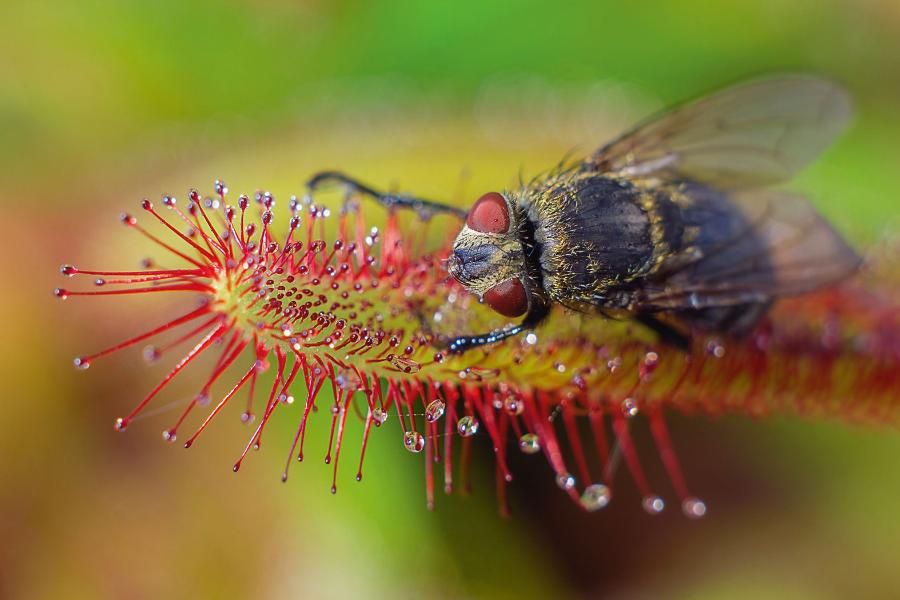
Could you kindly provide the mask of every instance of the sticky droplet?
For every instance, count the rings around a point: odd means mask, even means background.
[[[403,443],[405,448],[409,451],[415,453],[421,452],[425,446],[425,437],[420,433],[416,431],[407,431],[404,435]]]
[[[716,338],[711,338],[707,343],[706,351],[708,355],[716,358],[721,358],[725,356],[726,350],[725,346]]]
[[[385,410],[379,407],[375,407],[372,411],[372,417],[374,422],[376,426],[381,426],[388,418],[389,413]]]
[[[570,490],[574,488],[576,484],[576,480],[574,476],[567,472],[564,472],[557,475],[556,482],[559,488],[566,491]]]
[[[538,435],[531,433],[524,433],[519,439],[519,447],[522,452],[526,454],[535,454],[541,451],[540,441]]]
[[[609,488],[603,484],[591,484],[585,488],[580,499],[580,503],[586,510],[591,512],[599,510],[607,506],[611,499],[611,493]]]
[[[521,415],[524,411],[525,407],[524,402],[516,396],[510,395],[505,398],[503,402],[503,409],[509,414],[513,416]]]
[[[441,418],[444,414],[446,406],[444,402],[439,399],[435,399],[427,405],[425,412],[425,417],[428,422],[434,422]]]
[[[706,504],[698,498],[694,497],[688,497],[682,503],[682,511],[688,518],[697,519],[704,517],[706,515],[707,509]]]
[[[421,368],[421,364],[411,359],[396,355],[389,355],[389,362],[396,368],[404,373],[411,374],[419,372]]]
[[[350,391],[356,391],[364,389],[364,383],[355,370],[347,368],[340,370],[335,379],[336,384],[342,389]]]
[[[665,503],[662,498],[656,495],[647,495],[642,500],[642,506],[647,513],[654,515],[661,513],[665,507]]]
[[[142,355],[146,362],[151,364],[157,361],[162,356],[162,352],[155,346],[152,345],[148,345],[143,348]]]
[[[457,425],[457,432],[463,437],[470,437],[476,434],[480,425],[477,419],[473,416],[468,415],[459,419]]]

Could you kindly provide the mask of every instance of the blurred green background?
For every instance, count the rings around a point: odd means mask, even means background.
[[[70,359],[143,330],[170,309],[158,302],[106,300],[57,302],[51,294],[60,263],[132,269],[146,248],[115,223],[119,210],[134,210],[140,197],[210,188],[213,178],[225,178],[234,194],[266,187],[283,201],[317,168],[342,168],[375,183],[462,202],[552,164],[573,147],[586,152],[649,111],[748,76],[770,71],[813,70],[845,83],[855,96],[859,115],[853,130],[796,183],[863,248],[897,226],[900,171],[900,7],[895,0],[764,0],[752,2],[443,2],[123,1],[33,2],[5,0],[0,5],[0,226],[6,249],[2,269],[0,377],[6,427],[0,441],[0,595],[13,598],[348,597],[889,598],[900,588],[900,437],[894,432],[780,418],[673,418],[673,436],[694,490],[711,508],[707,519],[690,523],[674,510],[655,518],[643,513],[627,476],[613,505],[597,514],[583,515],[557,490],[542,460],[516,460],[518,479],[511,487],[514,519],[497,517],[488,448],[478,453],[473,496],[440,498],[435,513],[425,511],[421,459],[402,450],[395,421],[373,438],[362,484],[345,467],[334,497],[325,465],[313,458],[296,467],[286,487],[278,480],[296,416],[280,415],[261,451],[235,476],[230,469],[248,434],[233,407],[190,452],[160,442],[159,433],[177,414],[178,407],[135,423],[124,436],[112,432],[112,418],[127,411],[160,377],[164,366],[143,367],[138,349],[76,373]],[[186,399],[192,388],[187,376],[166,400]],[[657,465],[645,432],[638,434],[649,464]],[[324,451],[323,419],[309,447]],[[670,498],[664,477],[654,465],[650,474]],[[348,457],[357,449],[356,429],[348,437]]]

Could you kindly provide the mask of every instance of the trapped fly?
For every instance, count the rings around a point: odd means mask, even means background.
[[[482,194],[469,211],[409,195],[385,194],[338,172],[321,172],[308,182],[309,190],[337,181],[390,207],[406,207],[425,215],[443,212],[466,218],[448,261],[449,272],[467,289],[507,318],[524,317],[517,325],[478,335],[462,335],[447,342],[451,351],[460,352],[538,327],[556,304],[586,313],[636,320],[651,328],[666,342],[687,349],[693,330],[739,335],[751,329],[778,298],[806,293],[846,278],[858,268],[861,260],[836,230],[801,197],[769,187],[786,181],[820,154],[844,130],[853,112],[848,95],[838,85],[811,75],[789,75],[750,81],[671,109],[643,123],[579,161],[566,163],[516,189]]]

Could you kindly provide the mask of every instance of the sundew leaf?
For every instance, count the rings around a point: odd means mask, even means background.
[[[895,248],[880,249],[862,274],[834,288],[780,302],[749,336],[739,340],[697,335],[690,353],[666,346],[635,324],[557,309],[539,330],[456,355],[445,351],[447,339],[460,334],[487,331],[507,323],[449,278],[441,260],[448,248],[426,253],[424,227],[402,226],[392,213],[382,231],[369,226],[358,205],[348,201],[339,209],[292,197],[286,233],[273,232],[274,196],[264,192],[229,203],[227,186],[217,180],[213,197],[191,191],[184,210],[173,196],[163,196],[161,209],[144,199],[142,220],[125,213],[121,223],[152,240],[176,267],[113,272],[64,265],[60,271],[67,277],[90,276],[96,285],[90,292],[56,288],[57,297],[189,292],[201,298],[197,307],[110,348],[74,359],[81,370],[110,353],[169,334],[173,339],[144,349],[146,359],[165,359],[180,343],[191,342],[191,348],[115,427],[122,432],[163,394],[169,381],[191,369],[200,355],[213,355],[213,372],[199,376],[196,395],[162,436],[172,443],[188,430],[184,446],[190,447],[223,409],[249,395],[241,417],[253,430],[234,468],[236,472],[276,412],[297,423],[282,478],[287,479],[289,464],[302,457],[310,413],[321,408],[331,411],[331,432],[326,461],[332,465],[334,491],[349,414],[364,421],[357,476],[361,480],[367,439],[393,415],[400,426],[392,432],[409,452],[423,455],[428,506],[433,506],[437,480],[449,494],[454,488],[454,460],[467,460],[474,436],[488,436],[496,456],[501,508],[505,509],[504,486],[514,478],[507,464],[508,452],[542,453],[554,470],[558,486],[586,511],[598,510],[611,502],[613,473],[621,459],[642,495],[644,509],[655,515],[666,507],[643,472],[630,432],[634,421],[647,422],[684,514],[693,519],[705,515],[706,505],[690,493],[663,420],[666,411],[763,417],[774,412],[895,426],[900,420],[900,315],[894,292],[898,278]],[[260,373],[274,371],[271,387],[256,389]],[[336,220],[336,235],[326,236],[325,221]],[[331,390],[331,406],[322,406],[322,389]],[[233,369],[240,377],[226,380]]]

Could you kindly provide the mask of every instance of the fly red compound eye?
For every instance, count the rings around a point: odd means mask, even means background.
[[[504,233],[508,231],[510,224],[510,219],[507,205],[503,196],[496,192],[490,192],[482,196],[476,201],[468,215],[466,223],[469,228],[482,233]]]
[[[508,317],[515,317],[520,316],[526,313],[528,308],[528,301],[526,292],[524,286],[519,278],[513,278],[494,286],[484,294],[484,299],[487,304],[496,311],[501,314]]]

